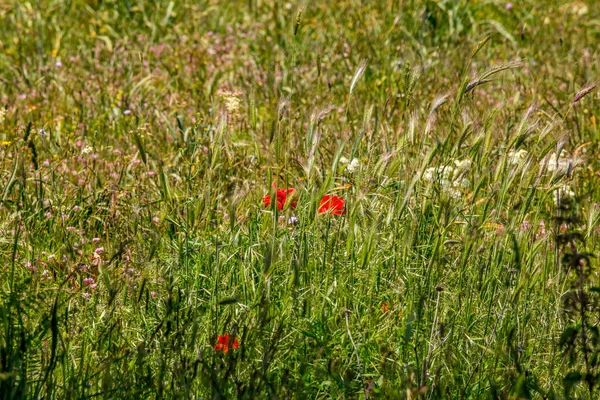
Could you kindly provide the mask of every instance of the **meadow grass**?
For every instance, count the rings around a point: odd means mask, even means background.
[[[599,134],[595,114],[600,113],[600,99],[594,85],[599,75],[600,8],[593,1],[403,0],[312,2],[184,0],[5,0],[0,5],[0,261],[0,399],[159,398],[597,398],[599,277],[594,257],[600,246]],[[324,195],[344,197],[345,214],[319,213]],[[275,189],[295,188],[294,196],[278,210]]]

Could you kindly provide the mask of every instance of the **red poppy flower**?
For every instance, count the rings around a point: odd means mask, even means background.
[[[239,347],[239,343],[237,338],[234,338],[232,343],[230,340],[230,338],[228,334],[226,334],[222,336],[218,336],[217,340],[217,344],[214,347],[215,351],[222,351],[226,354],[229,350],[229,348],[230,344],[233,349],[237,349]]]
[[[276,191],[276,195],[277,207],[279,210],[283,210],[287,200],[288,196],[292,197],[295,192],[295,188],[289,188],[285,189],[281,189]],[[262,200],[266,207],[269,207],[271,204],[271,195],[266,195]],[[297,204],[297,200],[293,198],[290,204],[290,208],[295,208]]]
[[[331,213],[331,214],[340,216],[346,214],[345,207],[345,202],[344,198],[338,196],[334,196],[326,195],[321,200],[320,205],[318,211],[319,214],[327,213]]]
[[[387,312],[388,312],[390,307],[390,303],[389,302],[385,302],[387,303],[382,304],[381,308],[382,312],[386,313]]]

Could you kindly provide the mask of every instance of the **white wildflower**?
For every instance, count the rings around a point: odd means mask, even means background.
[[[81,151],[82,155],[85,155],[89,154],[93,152],[93,148],[91,146],[87,146]]]
[[[561,196],[564,198],[574,198],[575,196],[575,192],[569,188],[566,188],[561,190]]]
[[[423,180],[427,182],[432,182],[434,177],[435,171],[436,169],[432,167],[426,170],[423,175]]]
[[[442,176],[444,180],[448,180],[452,179],[455,174],[455,170],[450,166],[443,166],[441,172],[441,176]]]
[[[563,199],[571,199],[575,197],[575,194],[571,187],[567,184],[565,184],[556,189],[557,190],[560,198]],[[556,202],[556,197],[555,200]]]
[[[521,165],[526,159],[528,155],[527,151],[523,149],[517,151],[513,150],[510,150],[508,154],[508,160],[511,165]]]
[[[448,193],[452,198],[456,199],[460,198],[462,194],[460,190],[454,188],[450,188],[452,189],[447,190]]]
[[[428,182],[433,182],[439,179],[442,183],[442,186],[449,185],[454,175],[454,169],[450,166],[442,166],[438,167],[431,167],[426,170],[423,176],[423,179]]]
[[[548,172],[560,172],[565,173],[570,170],[574,169],[580,162],[580,160],[577,160],[569,156],[567,152],[563,150],[558,157],[556,153],[552,153],[548,156],[541,162],[542,166],[545,164]]]
[[[347,167],[347,171],[352,174],[356,172],[360,167],[360,163],[358,159],[354,158],[348,165]]]
[[[462,189],[469,187],[470,181],[465,176],[471,166],[471,160],[466,159],[464,160],[458,160],[454,161],[455,168],[449,165],[445,166],[431,167],[426,170],[423,175],[423,181],[432,183],[438,182],[442,190],[448,194],[451,198],[459,198],[462,194]]]
[[[584,15],[588,14],[589,10],[588,6],[585,3],[581,2],[574,2],[571,7],[571,13],[580,17],[584,16]]]
[[[354,157],[351,161],[345,157],[341,157],[339,161],[341,162],[339,163],[346,165],[346,171],[351,174],[357,172],[360,167],[360,163],[358,159]]]
[[[221,97],[224,101],[228,113],[232,114],[236,112],[240,107],[242,101],[239,97],[240,93],[237,91],[220,91],[217,95]]]
[[[461,170],[466,170],[470,168],[472,164],[471,160],[469,159],[465,159],[463,160],[455,160],[454,163],[456,165],[456,169]]]

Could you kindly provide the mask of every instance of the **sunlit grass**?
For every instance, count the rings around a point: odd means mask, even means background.
[[[564,299],[573,279],[560,263],[565,250],[557,245],[560,233],[580,231],[590,253],[597,254],[599,235],[597,92],[600,15],[592,2],[402,1],[316,3],[264,1],[7,1],[0,5],[0,97],[3,107],[0,117],[0,398],[419,398],[555,398],[598,395],[581,382],[570,395],[564,391],[567,374],[582,365],[570,361],[559,342],[564,331],[579,320],[565,312]],[[562,224],[568,199],[582,220]],[[599,286],[594,261],[588,287]]]

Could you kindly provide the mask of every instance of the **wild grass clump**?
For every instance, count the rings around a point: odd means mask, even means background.
[[[600,217],[597,42],[600,37],[600,10],[590,2],[400,1],[318,3],[265,1],[10,1],[0,5],[0,227],[0,398],[496,398],[596,398],[598,394],[598,274],[596,266]]]

